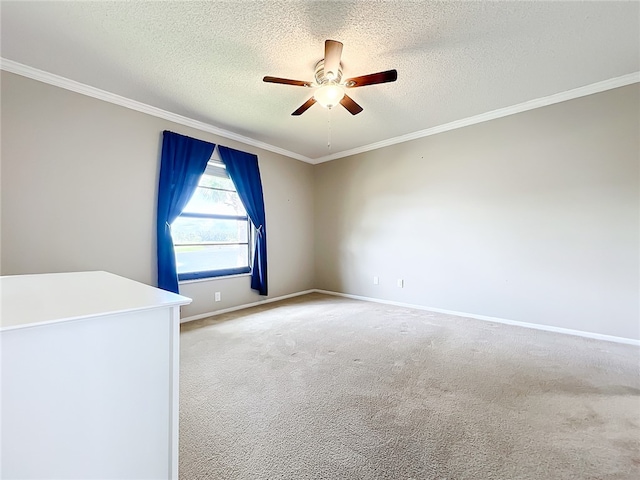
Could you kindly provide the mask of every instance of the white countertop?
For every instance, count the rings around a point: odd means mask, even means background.
[[[182,305],[190,303],[191,299],[103,271],[6,276],[0,276],[0,330],[23,328],[40,324],[74,320],[89,317],[149,309],[163,306]]]

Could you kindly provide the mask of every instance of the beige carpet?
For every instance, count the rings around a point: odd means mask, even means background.
[[[336,297],[314,294],[183,325],[181,340],[180,479],[378,479],[640,479],[640,401],[639,348],[629,346]]]

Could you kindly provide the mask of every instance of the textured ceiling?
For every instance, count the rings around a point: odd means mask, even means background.
[[[1,2],[1,53],[2,57],[218,127],[314,159],[326,156],[593,83],[640,71],[640,2],[457,2],[365,1],[325,2],[268,0],[217,2]],[[316,104],[299,118],[289,115],[312,94],[307,88],[262,83],[262,77],[268,75],[312,81],[314,64],[323,56],[324,39],[334,39],[345,43],[342,58],[345,78],[395,68],[399,74],[398,82],[349,90],[349,95],[365,109],[355,117],[339,106],[331,111],[331,150],[327,146],[329,112]]]

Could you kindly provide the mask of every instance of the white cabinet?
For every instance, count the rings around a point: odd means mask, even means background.
[[[105,272],[79,272],[74,273],[10,276],[0,277],[1,417],[1,479],[37,478],[92,479],[177,479],[178,450],[179,305],[190,303],[190,299]]]

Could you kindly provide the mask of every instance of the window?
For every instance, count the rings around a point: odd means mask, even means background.
[[[210,160],[196,190],[182,213],[171,226],[176,256],[178,280],[186,280],[247,273],[251,272],[250,263],[252,228],[245,209],[223,164],[216,160]]]

